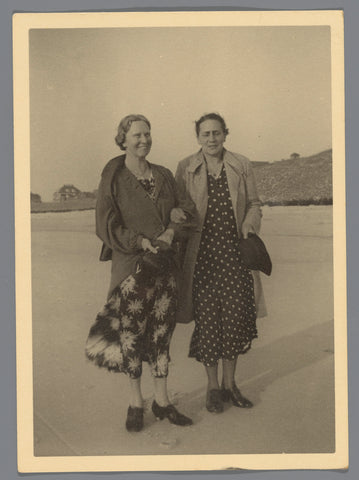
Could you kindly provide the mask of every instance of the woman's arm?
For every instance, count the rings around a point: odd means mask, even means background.
[[[105,244],[107,246],[113,250],[129,254],[136,253],[142,249],[144,237],[132,230],[125,227],[123,224],[120,211],[114,204],[110,191],[102,177],[99,187],[96,208],[96,234]]]
[[[169,183],[175,199],[175,208],[171,210],[170,220],[165,231],[157,238],[170,244],[174,241],[182,240],[188,238],[189,233],[197,224],[196,208],[194,203],[183,186],[184,185],[178,185],[169,169],[163,169],[166,178]],[[173,215],[176,210],[177,214]]]
[[[258,196],[255,180],[252,167],[248,160],[246,167],[246,212],[245,217],[242,224],[242,233],[244,238],[247,238],[249,232],[252,232],[258,234],[260,230],[262,213],[261,210],[261,203]]]
[[[177,166],[176,180],[170,172],[171,180],[176,200],[176,207],[177,211],[172,212],[172,218],[170,222],[169,227],[174,229],[175,233],[175,237],[182,238],[188,236],[188,233],[197,226],[198,220],[196,207],[188,192],[183,178],[183,174],[180,166]]]

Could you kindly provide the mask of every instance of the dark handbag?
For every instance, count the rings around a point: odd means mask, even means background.
[[[137,262],[136,267],[136,274],[141,278],[146,279],[165,275],[165,274],[170,272],[172,270],[174,263],[174,254],[175,252],[173,248],[165,242],[161,241],[155,241],[151,243],[155,247],[159,247],[157,253],[155,253],[148,251],[144,252],[143,254]]]
[[[271,260],[264,243],[259,236],[255,234],[250,232],[247,239],[241,238],[239,241],[239,247],[241,258],[243,262],[249,269],[254,270],[259,270],[267,275],[271,275],[272,269],[272,264]]]

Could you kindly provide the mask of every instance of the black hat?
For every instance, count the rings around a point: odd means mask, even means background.
[[[259,270],[269,276],[272,270],[272,263],[269,255],[263,242],[258,235],[250,232],[247,239],[242,238],[239,242],[239,247],[242,261],[249,269],[254,270]]]

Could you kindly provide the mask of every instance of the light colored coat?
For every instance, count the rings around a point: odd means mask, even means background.
[[[177,171],[175,176],[179,190],[187,192],[197,206],[198,224],[196,229],[189,239],[183,256],[182,265],[183,270],[180,285],[177,319],[178,323],[189,323],[192,319],[192,286],[194,271],[200,243],[202,231],[207,209],[208,201],[207,170],[205,159],[201,149],[199,152],[184,159],[178,164]],[[223,160],[225,169],[237,227],[238,238],[241,238],[243,224],[249,227],[252,232],[259,234],[262,215],[254,177],[250,161],[242,155],[224,150]],[[254,282],[254,290],[258,317],[266,316],[266,310],[259,271],[252,271]]]

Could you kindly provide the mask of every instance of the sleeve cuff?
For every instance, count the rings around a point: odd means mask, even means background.
[[[141,234],[140,233],[137,237],[136,242],[136,246],[137,244],[138,249],[142,249],[142,241],[144,238],[145,237]]]

